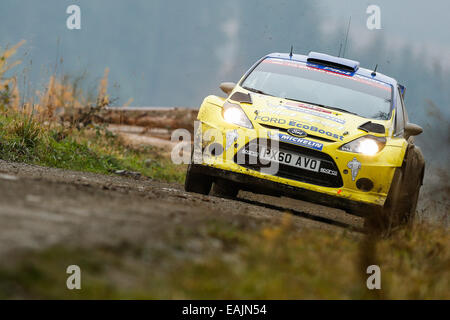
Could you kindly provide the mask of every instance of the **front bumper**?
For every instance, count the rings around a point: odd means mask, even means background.
[[[283,183],[272,181],[269,179],[260,178],[250,174],[245,174],[217,168],[213,166],[193,164],[189,169],[194,172],[213,177],[228,180],[238,185],[239,189],[257,193],[268,194],[274,196],[282,196],[291,197],[296,199],[300,199],[328,206],[339,208],[360,216],[364,216],[368,214],[378,206],[372,204],[364,203],[345,198],[337,197],[322,193],[313,191]]]
[[[331,206],[339,207],[351,210],[364,207],[383,206],[387,197],[392,179],[396,168],[400,166],[403,158],[400,148],[387,145],[377,156],[368,156],[342,151],[338,149],[342,144],[342,142],[323,143],[323,148],[321,152],[334,162],[340,177],[339,185],[335,184],[331,186],[300,179],[289,178],[285,176],[266,174],[235,162],[236,153],[251,141],[262,138],[266,139],[273,134],[272,130],[261,127],[250,129],[238,127],[219,121],[208,122],[202,121],[201,130],[208,133],[202,143],[202,151],[207,150],[212,146],[221,146],[223,152],[217,155],[211,155],[196,162],[198,168],[207,171],[210,175],[227,179],[239,183],[247,189],[251,190],[253,184],[263,189],[269,189],[274,193],[280,190],[295,197],[299,196]],[[370,191],[364,191],[357,187],[357,181],[361,178],[369,179],[374,183]],[[352,176],[349,165],[355,158],[361,165],[356,178]],[[230,144],[230,135],[233,139]]]

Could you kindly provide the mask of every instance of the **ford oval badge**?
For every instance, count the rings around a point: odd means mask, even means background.
[[[300,129],[294,128],[290,128],[286,131],[291,135],[297,137],[303,137],[307,136],[307,133],[304,131]]]

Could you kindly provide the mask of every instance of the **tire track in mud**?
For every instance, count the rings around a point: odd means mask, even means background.
[[[299,230],[304,228],[337,229],[344,228],[353,231],[361,231],[362,219],[347,214],[343,211],[288,198],[257,195],[242,191],[236,200],[186,193],[181,185],[156,181],[143,177],[136,179],[114,175],[110,176],[0,161],[0,256],[18,249],[41,249],[55,244],[76,243],[89,247],[94,244],[112,245],[125,241],[151,242],[163,246],[163,234],[185,228],[194,227],[214,218],[221,223],[238,223],[246,228],[254,228],[263,224],[280,222],[285,212],[292,215],[292,225]]]
[[[316,215],[284,207],[277,205],[265,203],[258,202],[254,200],[249,200],[244,198],[240,198],[239,200],[252,205],[264,207],[270,209],[284,212],[288,212],[296,216],[331,225],[343,228],[346,228],[354,231],[363,232],[363,229],[357,226],[339,221],[318,215]]]

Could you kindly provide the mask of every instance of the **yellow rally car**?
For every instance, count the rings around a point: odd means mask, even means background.
[[[194,152],[186,175],[185,190],[205,194],[213,193],[220,196],[232,197],[242,190],[294,197],[344,209],[359,215],[375,217],[383,224],[395,225],[409,221],[414,217],[419,192],[424,176],[424,161],[420,149],[414,145],[413,136],[422,133],[422,127],[409,123],[403,99],[405,88],[394,79],[373,71],[359,67],[359,62],[314,52],[307,55],[274,53],[261,58],[242,78],[238,84],[222,83],[221,88],[229,97],[207,96],[199,109]]]

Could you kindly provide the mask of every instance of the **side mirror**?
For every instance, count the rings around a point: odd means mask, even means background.
[[[234,88],[235,88],[236,84],[232,82],[224,82],[220,84],[220,89],[225,93],[228,95],[229,95]]]
[[[400,84],[398,84],[400,91],[400,92],[404,101],[405,98],[405,95],[406,87]]]
[[[418,135],[422,133],[423,132],[423,128],[418,125],[410,123],[408,123],[405,125],[404,132],[405,139],[408,139],[409,137]]]

